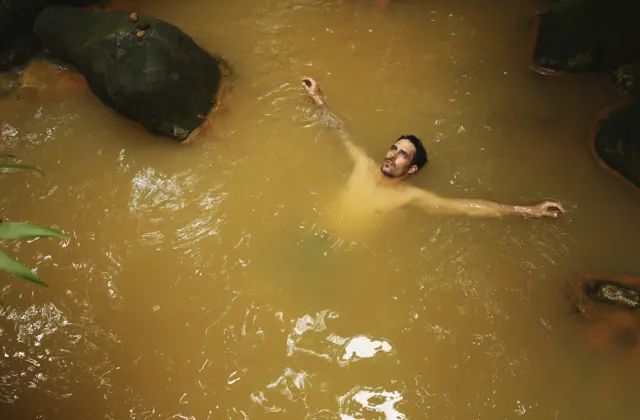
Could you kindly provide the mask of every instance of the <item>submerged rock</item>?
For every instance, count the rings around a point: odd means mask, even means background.
[[[559,0],[546,12],[539,16],[539,24],[536,42],[533,53],[533,64],[541,68],[559,71],[574,72],[590,70],[612,70],[625,63],[632,61],[640,52],[640,25],[636,24],[640,9],[640,2],[621,0],[611,0],[607,2],[600,0]]]
[[[640,307],[640,288],[636,289],[634,285],[626,284],[620,281],[604,279],[594,279],[585,282],[583,286],[585,295],[593,301],[602,303],[622,308],[632,309],[636,309]]]
[[[58,103],[62,100],[66,100],[73,96],[90,94],[85,78],[77,72],[58,64],[37,59],[33,59],[26,65],[20,69],[15,69],[5,72],[0,72],[0,102],[12,102],[15,106],[20,107],[27,103],[34,103],[43,104],[49,101]]]
[[[6,97],[10,95],[19,88],[19,75],[16,73],[0,73],[0,99]]]
[[[572,291],[573,295],[573,300],[579,312],[591,319],[596,319],[604,314],[609,314],[618,310],[635,311],[640,322],[640,279],[629,277],[616,277],[609,278],[602,276],[588,276],[577,280],[573,285]]]
[[[574,283],[572,288],[573,300],[577,310],[583,317],[588,338],[594,344],[605,347],[609,346],[625,350],[637,349],[640,335],[640,279],[629,277],[620,277],[610,278],[597,276],[581,278]]]
[[[37,16],[34,29],[44,47],[51,55],[75,66],[85,77],[93,93],[104,103],[116,111],[140,123],[151,133],[164,135],[180,141],[185,140],[202,122],[214,105],[221,80],[220,62],[202,49],[187,35],[171,24],[142,14],[134,18],[131,13],[123,11],[97,12],[68,7],[52,7],[44,10]]]
[[[636,186],[640,188],[640,102],[634,102],[628,105],[618,108],[603,117],[597,124],[597,129],[593,143],[593,150],[597,159],[607,167],[625,178]]]

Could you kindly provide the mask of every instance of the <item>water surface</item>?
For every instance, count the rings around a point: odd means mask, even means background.
[[[531,19],[545,2],[398,0],[382,11],[374,0],[238,0],[231,2],[120,1],[117,6],[155,15],[180,26],[204,47],[226,57],[237,75],[212,128],[189,148],[156,138],[104,107],[74,78],[47,67],[33,70],[33,91],[20,101],[0,100],[0,153],[13,153],[46,171],[46,179],[30,173],[2,174],[2,219],[59,227],[73,235],[68,241],[42,240],[10,243],[7,249],[51,285],[47,289],[2,277],[0,392],[2,418],[163,419],[514,419],[523,416],[536,419],[633,418],[637,378],[634,352],[613,350],[573,314],[566,288],[567,281],[589,273],[637,274],[638,198],[634,191],[594,164],[586,141],[588,122],[599,109],[618,99],[600,76],[543,78],[526,68]],[[390,143],[401,134],[412,133],[424,139],[431,162],[411,183],[447,196],[485,199],[517,204],[556,198],[569,212],[561,220],[484,220],[430,215],[413,208],[397,214],[363,243],[333,235],[328,240],[318,236],[323,210],[344,184],[352,167],[337,138],[324,127],[309,124],[313,108],[298,84],[302,75],[317,78],[335,112],[345,119],[355,140],[373,157],[381,159]]]

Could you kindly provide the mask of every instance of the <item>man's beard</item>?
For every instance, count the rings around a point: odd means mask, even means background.
[[[380,168],[381,172],[385,177],[390,178],[396,178],[400,176],[398,175],[397,175],[393,173],[385,171],[385,163],[390,163],[389,170],[392,170],[396,168],[391,161],[387,160],[385,160],[381,166]]]

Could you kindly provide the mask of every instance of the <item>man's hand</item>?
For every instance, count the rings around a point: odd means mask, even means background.
[[[320,90],[319,86],[315,80],[311,78],[307,77],[302,77],[302,85],[306,92],[309,97],[314,100],[317,105],[323,104],[322,96],[322,92]]]
[[[556,202],[550,201],[546,201],[539,204],[532,206],[528,208],[531,212],[529,214],[534,217],[548,217],[555,218],[565,213],[565,211],[561,204]]]

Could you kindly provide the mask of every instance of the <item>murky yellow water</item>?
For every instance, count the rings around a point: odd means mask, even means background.
[[[238,76],[213,126],[198,143],[186,148],[150,136],[102,106],[82,85],[40,72],[41,89],[20,101],[0,100],[0,152],[11,152],[46,171],[46,179],[30,173],[2,174],[1,218],[58,227],[74,235],[67,241],[41,240],[8,244],[10,251],[51,285],[45,289],[2,275],[0,338],[0,414],[2,419],[518,419],[636,418],[637,366],[633,352],[600,347],[571,310],[566,282],[590,273],[638,275],[638,194],[595,165],[585,139],[590,116],[617,98],[601,77],[547,78],[528,71],[525,61],[531,18],[544,2],[396,0],[383,11],[374,0],[238,0],[230,2],[121,1],[122,5],[177,23],[206,48],[226,57]],[[321,126],[307,126],[312,108],[299,86],[300,76],[316,77],[335,111],[346,119],[353,137],[372,156],[381,157],[396,136],[410,131],[424,139],[432,161],[411,183],[446,195],[524,204],[550,198],[563,201],[569,212],[562,220],[484,220],[428,215],[416,209],[397,214],[365,242],[332,236],[329,243],[316,236],[324,209],[348,177],[351,165],[337,138]]]

